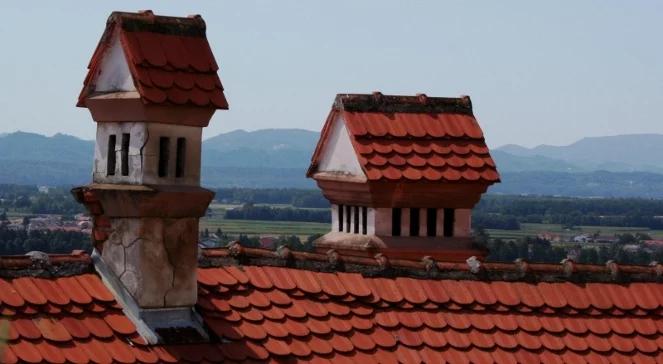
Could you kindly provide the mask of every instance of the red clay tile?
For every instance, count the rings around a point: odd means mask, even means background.
[[[36,346],[29,342],[24,340],[19,340],[19,341],[12,343],[8,346],[19,360],[24,362],[31,363],[38,363],[42,362],[43,358]]]
[[[3,346],[3,350],[0,350],[0,362],[2,363],[9,364],[13,364],[18,363],[19,358],[15,355],[11,349],[11,346]]]
[[[298,287],[287,272],[287,269],[279,267],[270,267],[266,266],[262,267],[263,271],[270,277],[275,287],[281,290],[292,290]]]
[[[540,282],[537,284],[537,288],[546,305],[552,308],[562,308],[567,305],[567,301],[565,296],[563,292],[558,288],[558,284],[554,283]]]
[[[111,327],[113,331],[123,335],[128,335],[132,334],[136,332],[136,328],[134,324],[124,315],[120,313],[116,313],[106,313],[103,317],[104,321]]]
[[[445,338],[448,343],[453,347],[457,349],[465,349],[469,348],[472,344],[469,339],[466,333],[458,331],[451,329],[443,331],[443,333]]]
[[[467,313],[466,315],[472,327],[483,331],[487,331],[492,330],[495,326],[494,322],[489,318],[491,317],[480,312],[474,312],[472,313]]]
[[[279,356],[283,356],[291,354],[291,346],[286,342],[282,340],[271,338],[273,337],[269,337],[263,342],[263,347],[272,354]]]
[[[83,275],[76,276],[76,278],[82,287],[86,290],[88,294],[96,300],[104,302],[111,302],[115,301],[115,299],[109,290],[105,286],[99,277],[93,274],[81,274]]]
[[[66,358],[59,348],[52,344],[47,341],[43,341],[36,342],[35,346],[44,360],[49,363],[54,363],[61,364],[66,362]]]
[[[428,300],[428,298],[424,289],[419,282],[420,280],[409,278],[399,277],[394,280],[397,286],[401,292],[404,298],[409,302],[413,304],[422,304]]]
[[[447,324],[442,314],[438,313],[440,312],[424,311],[423,310],[417,312],[423,323],[428,327],[434,329],[441,329],[446,328]]]
[[[276,322],[269,320],[265,320],[262,325],[266,332],[271,336],[277,338],[284,338],[288,337],[290,333],[286,328],[281,322]]]
[[[465,314],[461,312],[455,313],[457,312],[444,312],[442,314],[445,320],[449,326],[457,330],[465,330],[471,327],[471,324],[468,318]]]
[[[371,296],[372,292],[361,275],[357,273],[351,273],[337,272],[336,275],[337,275],[347,291],[354,296],[360,297],[364,297]]]
[[[61,290],[59,286],[53,280],[40,278],[36,278],[32,280],[35,285],[42,293],[47,299],[51,303],[59,305],[66,305],[71,302],[70,298],[63,292]]]
[[[518,343],[514,337],[513,333],[504,332],[497,329],[493,334],[493,339],[496,345],[503,349],[510,350],[514,349],[518,347]]]
[[[64,277],[62,278],[56,278],[56,282],[61,288],[63,292],[67,293],[67,294],[74,303],[86,305],[92,302],[92,298],[80,284],[75,277]]]
[[[88,331],[94,336],[98,338],[105,339],[109,338],[113,336],[113,331],[103,319],[95,316],[88,316],[82,321]]]
[[[34,340],[42,337],[42,333],[39,329],[31,319],[23,318],[12,320],[10,324],[13,330],[15,330],[21,338]]]
[[[85,341],[77,342],[77,350],[82,351],[92,362],[99,363],[110,363],[113,361],[113,357],[106,351],[104,343],[103,345],[99,340],[93,339]]]
[[[28,277],[20,277],[12,280],[12,284],[14,288],[21,296],[24,300],[32,304],[37,305],[45,305],[48,301],[45,296],[41,293],[40,289],[36,286],[34,282],[34,278]]]
[[[272,289],[273,285],[269,277],[261,267],[249,266],[245,266],[244,268],[250,280],[251,285],[257,288],[262,289]]]
[[[159,359],[158,355],[149,348],[148,347],[144,347],[130,346],[131,350],[133,354],[136,358],[138,362],[145,363],[158,363]],[[221,354],[216,356],[219,358]]]
[[[67,342],[73,339],[66,328],[57,321],[53,319],[44,317],[39,317],[34,319],[33,318],[33,322],[38,329],[41,333],[42,337],[48,340],[58,342]]]
[[[239,331],[246,337],[255,340],[261,340],[267,337],[267,333],[265,329],[259,324],[251,323],[245,320],[241,320],[238,326]]]
[[[651,318],[638,318],[632,317],[634,318],[630,318],[630,322],[637,333],[641,335],[653,335],[659,331]]]
[[[392,303],[396,303],[400,302],[404,299],[396,284],[393,280],[385,278],[372,278],[370,279],[366,279],[366,283],[374,290],[381,299],[387,302]]]
[[[608,323],[605,319],[599,318],[585,318],[584,322],[589,331],[595,334],[600,335],[606,335],[610,333],[611,329]]]

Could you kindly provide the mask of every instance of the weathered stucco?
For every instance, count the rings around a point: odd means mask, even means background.
[[[141,308],[150,308],[192,306],[196,304],[197,294],[196,275],[198,218],[171,219],[155,218],[116,218],[111,221],[112,232],[103,246],[101,258],[119,279]]]
[[[99,183],[143,184],[162,185],[191,185],[198,186],[200,182],[200,173],[202,128],[198,127],[155,123],[131,122],[103,122],[97,124],[97,131],[93,172],[93,182]],[[158,176],[160,137],[169,137],[168,175],[162,177]],[[186,144],[184,166],[184,174],[180,177],[176,177],[176,162],[177,138],[186,138]],[[129,169],[129,176],[123,176],[121,172],[122,164],[122,136],[125,132],[130,135],[130,142],[128,151]],[[108,175],[108,144],[110,135],[116,135],[115,153],[116,157],[116,166],[114,175]]]

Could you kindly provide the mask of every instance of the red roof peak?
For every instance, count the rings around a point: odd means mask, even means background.
[[[114,12],[109,16],[105,30],[89,64],[89,71],[77,103],[78,107],[90,107],[87,99],[110,93],[125,93],[136,92],[142,104],[150,106],[185,106],[212,109],[228,109],[228,104],[223,91],[223,87],[217,74],[218,66],[206,37],[206,25],[201,15],[193,15],[186,17],[176,17],[155,15],[150,9],[136,13],[122,12]],[[120,87],[98,81],[105,65],[103,59],[119,46],[125,59],[113,58],[111,62],[126,61],[126,66],[113,65],[106,76],[127,69],[134,87],[128,87],[123,82]]]

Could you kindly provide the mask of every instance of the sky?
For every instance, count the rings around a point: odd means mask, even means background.
[[[183,16],[200,13],[206,21],[208,38],[217,60],[231,110],[217,112],[203,135],[207,137],[236,129],[293,128],[320,130],[336,93],[368,93],[378,90],[385,94],[414,94],[423,92],[430,96],[471,95],[475,114],[491,147],[514,143],[529,147],[541,144],[566,145],[583,137],[638,133],[663,133],[663,2],[610,0],[538,2],[530,1],[288,1],[133,1],[20,1],[2,3],[0,74],[0,133],[19,130],[49,135],[64,133],[92,140],[96,127],[87,110],[75,107],[90,57],[104,29],[106,19],[113,10],[132,11],[151,8],[158,15]]]

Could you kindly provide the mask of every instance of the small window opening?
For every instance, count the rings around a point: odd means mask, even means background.
[[[401,234],[401,221],[402,209],[400,208],[393,208],[392,211],[392,236],[400,236]]]
[[[108,141],[107,154],[107,176],[111,176],[115,175],[116,165],[116,135],[109,135]]]
[[[179,178],[184,176],[185,162],[186,154],[185,156],[186,150],[186,138],[177,138],[176,171],[176,177]]]
[[[444,236],[447,237],[453,237],[454,235],[455,212],[455,209],[449,208],[445,208],[444,211]]]
[[[351,217],[352,207],[350,206],[345,206],[346,208],[346,232],[348,232],[349,234],[351,227]]]
[[[353,232],[356,234],[360,233],[359,232],[359,208],[358,206],[354,206],[354,223]]]
[[[433,237],[437,235],[437,209],[435,208],[428,208],[427,211],[426,225],[427,227],[427,236],[429,237]]]
[[[170,138],[166,137],[160,137],[159,144],[159,148],[158,171],[158,177],[164,177],[168,174],[169,154]]]
[[[121,172],[123,176],[129,176],[129,153],[130,137],[130,133],[122,133],[121,150]]]
[[[418,208],[410,208],[410,221],[409,230],[410,236],[419,236],[420,222],[420,209]]]
[[[338,230],[339,232],[343,232],[344,216],[344,205],[338,205]]]
[[[367,207],[364,206],[360,209],[362,209],[362,234],[365,235],[367,234],[367,224],[368,220],[367,215]]]

